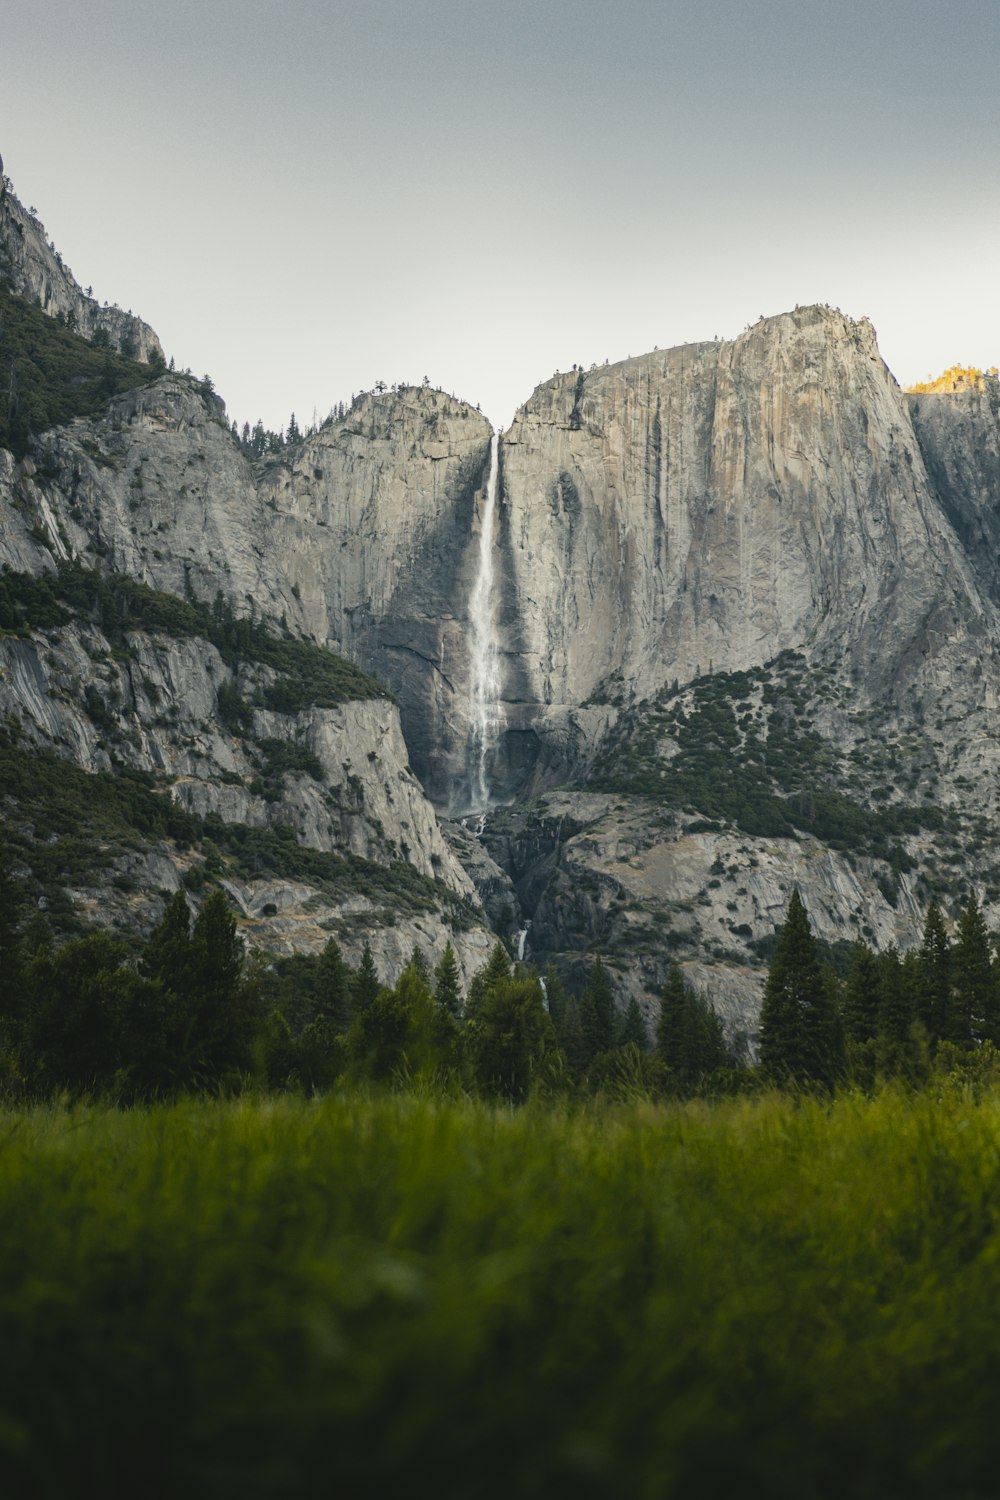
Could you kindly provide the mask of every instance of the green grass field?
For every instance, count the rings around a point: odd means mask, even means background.
[[[408,1097],[186,1104],[132,1113],[85,1107],[0,1115],[0,1493],[33,1495],[592,1496],[994,1496],[1000,1487],[1000,1100],[892,1095],[827,1104],[769,1099],[721,1105],[566,1112],[536,1106],[515,1112]]]

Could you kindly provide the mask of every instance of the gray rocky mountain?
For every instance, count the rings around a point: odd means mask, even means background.
[[[433,913],[393,911],[387,897],[337,896],[296,880],[226,878],[258,937],[287,949],[318,945],[331,929],[357,946],[375,933],[388,971],[418,935],[436,956],[449,929],[449,901],[464,903],[459,944],[467,973],[489,948],[485,914],[506,937],[530,922],[527,955],[572,967],[597,951],[646,1007],[673,959],[707,987],[733,1027],[753,1028],[763,954],[795,884],[830,951],[863,933],[879,946],[913,942],[929,895],[949,901],[970,875],[995,926],[1000,918],[1000,854],[994,840],[1000,682],[997,568],[1000,438],[995,382],[948,394],[905,395],[881,360],[870,323],[811,306],[758,323],[734,340],[693,345],[557,377],[539,386],[500,440],[495,494],[488,496],[491,430],[479,412],[437,390],[410,387],[363,395],[346,415],[271,457],[252,461],[230,430],[220,398],[186,376],[169,374],[35,440],[26,460],[0,454],[0,564],[34,576],[69,558],[208,609],[217,599],[359,664],[394,694],[280,714],[266,708],[267,668],[227,664],[208,639],[137,630],[124,662],[93,619],[1,642],[0,705],[33,739],[96,771],[120,764],[173,779],[169,794],[198,816],[251,827],[292,828],[302,848],[350,854],[389,871],[402,860],[440,891]],[[104,324],[10,191],[2,207],[8,285],[91,334]],[[482,686],[472,611],[491,519],[489,626],[499,671],[484,762],[492,795],[484,829],[473,833],[475,701]],[[319,761],[322,778],[287,770],[270,802],[259,790],[262,745],[286,742]],[[223,683],[253,707],[240,735],[219,721]],[[159,348],[152,333],[115,326],[147,359]],[[95,691],[115,728],[116,748],[93,720]]]
[[[3,174],[3,163],[0,157],[0,274],[9,288],[31,303],[36,303],[49,316],[63,318],[88,339],[107,338],[108,347],[128,353],[131,358],[143,362],[164,358],[157,334],[137,316],[116,306],[103,304],[82,289],[48,237],[40,218],[19,201]]]

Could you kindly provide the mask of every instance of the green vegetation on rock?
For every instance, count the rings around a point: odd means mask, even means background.
[[[97,626],[115,648],[128,652],[128,632],[139,630],[175,638],[196,637],[209,641],[233,670],[245,662],[270,668],[276,675],[261,693],[262,706],[287,715],[312,707],[334,707],[345,701],[389,696],[379,683],[343,657],[308,640],[292,637],[265,616],[254,613],[238,616],[220,593],[210,606],[194,598],[183,599],[152,588],[121,573],[106,574],[75,561],[58,563],[57,570],[36,576],[6,570],[0,573],[0,632],[16,634],[59,627],[74,617]],[[240,716],[230,688],[229,715]]]
[[[49,428],[99,411],[112,396],[156,380],[163,372],[163,364],[139,364],[104,345],[93,344],[31,304],[0,287],[0,368],[3,378],[4,398],[0,403],[0,445],[21,458],[29,449],[31,436]]]
[[[653,798],[662,805],[700,815],[709,827],[730,825],[758,839],[811,834],[836,849],[886,860],[898,874],[913,866],[901,840],[909,834],[952,827],[956,819],[936,805],[886,802],[870,807],[850,793],[840,763],[840,752],[811,727],[803,657],[788,651],[764,668],[697,679],[685,690],[664,691],[654,700],[624,711],[597,758],[587,784],[593,789]]]
[[[303,846],[289,827],[255,828],[192,815],[171,793],[168,784],[150,774],[119,767],[117,772],[87,772],[72,762],[36,746],[28,747],[12,726],[0,727],[0,816],[13,857],[29,871],[30,888],[36,899],[42,896],[56,930],[71,933],[81,930],[65,888],[84,885],[113,868],[122,855],[146,847],[151,841],[168,840],[178,849],[197,848],[206,840],[224,861],[213,874],[228,872],[242,878],[275,877],[309,882],[330,895],[364,894],[398,915],[445,909],[456,927],[470,926],[475,914],[446,886],[423,875],[402,858],[386,866],[349,853],[325,852]]]

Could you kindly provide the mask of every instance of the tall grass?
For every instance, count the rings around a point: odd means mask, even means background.
[[[81,1108],[0,1115],[0,1473],[5,1494],[273,1495],[598,1496],[993,1496],[1000,1487],[1000,1102],[884,1094],[873,1103],[845,1097],[832,1105],[774,1099],[668,1109],[639,1105],[614,1111],[504,1110],[404,1097],[193,1104],[133,1113]]]

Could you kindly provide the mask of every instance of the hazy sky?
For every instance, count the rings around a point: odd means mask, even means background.
[[[0,0],[0,151],[19,197],[34,206],[80,282],[148,319],[180,366],[212,375],[233,416],[282,426],[293,409],[302,424],[373,382],[430,379],[503,422],[552,371],[698,339],[734,335],[759,316],[818,300],[873,319],[889,367],[905,383],[954,363],[1000,363],[1000,0],[505,0],[245,0]]]

